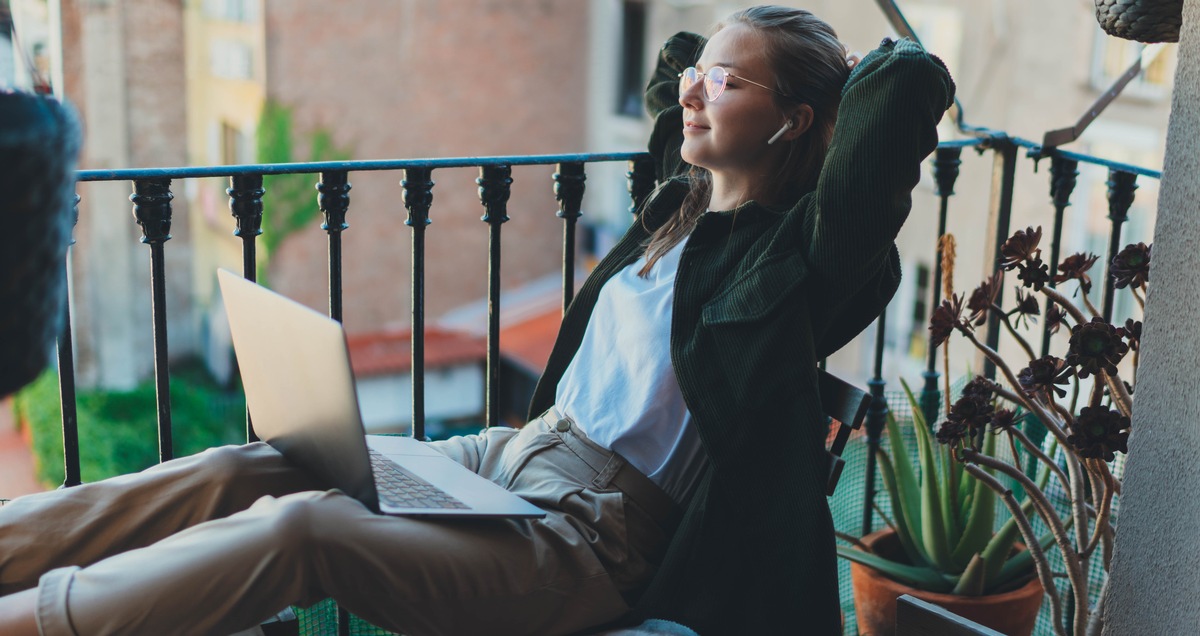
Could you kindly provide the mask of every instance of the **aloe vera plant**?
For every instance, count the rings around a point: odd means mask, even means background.
[[[993,490],[962,467],[951,455],[952,447],[936,443],[918,401],[905,382],[904,387],[911,406],[917,449],[915,465],[896,419],[891,412],[887,418],[887,432],[891,449],[878,451],[878,465],[894,514],[886,521],[895,531],[903,550],[904,562],[890,559],[858,548],[838,545],[839,556],[874,569],[895,580],[921,590],[971,596],[991,594],[1011,589],[1027,581],[1035,574],[1034,563],[1028,550],[1016,551],[1014,547],[1020,536],[1016,522],[1011,516],[996,531],[997,499]],[[995,454],[996,435],[987,434],[982,438],[981,451],[989,456]],[[1054,539],[1048,534],[1041,542],[1047,547]],[[1049,472],[1043,472],[1038,481],[1045,482]],[[1032,502],[1022,504],[1028,514]]]

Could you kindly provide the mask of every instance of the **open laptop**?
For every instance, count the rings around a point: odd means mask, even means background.
[[[249,409],[256,434],[291,461],[321,479],[328,487],[340,489],[379,514],[451,517],[545,517],[542,510],[411,437],[366,435],[363,428],[344,330],[338,322],[221,268],[219,279]]]

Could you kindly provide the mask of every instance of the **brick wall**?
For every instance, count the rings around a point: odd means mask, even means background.
[[[577,0],[492,0],[375,2],[354,0],[332,4],[310,0],[265,0],[268,96],[293,108],[297,130],[330,129],[338,146],[349,149],[355,159],[578,152],[583,150],[587,11]],[[351,205],[343,238],[346,326],[355,333],[409,322],[410,239],[397,173],[351,173]],[[476,170],[435,170],[434,200],[427,236],[427,312],[430,320],[447,310],[485,295],[487,231],[475,186]],[[506,288],[560,270],[562,222],[556,219],[550,168],[516,168],[505,234],[501,281]],[[271,263],[273,286],[317,308],[325,309],[326,248],[314,196],[314,222],[287,241]]]

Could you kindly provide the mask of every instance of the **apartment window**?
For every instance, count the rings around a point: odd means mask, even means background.
[[[633,117],[641,117],[643,112],[643,94],[646,80],[644,72],[646,19],[647,9],[645,2],[635,0],[625,0],[622,4],[622,19],[621,42],[618,78],[616,112],[621,115]]]
[[[914,358],[921,359],[925,358],[928,333],[926,327],[929,316],[929,301],[932,300],[930,284],[931,280],[931,272],[929,266],[924,263],[917,263],[916,268],[914,300],[912,315],[912,327],[909,339],[909,355]]]
[[[1093,52],[1091,80],[1094,88],[1101,91],[1106,90],[1129,68],[1141,53],[1145,45],[1135,42],[1109,36],[1097,29]],[[1144,60],[1141,73],[1126,86],[1122,94],[1149,100],[1162,100],[1168,96],[1173,85],[1175,62],[1175,46],[1156,46]]]
[[[253,78],[253,64],[251,47],[244,43],[235,40],[223,39],[214,39],[210,46],[210,71],[213,76],[226,79],[234,79],[247,80]]]
[[[204,0],[204,14],[210,18],[235,22],[255,22],[258,17],[258,0]]]

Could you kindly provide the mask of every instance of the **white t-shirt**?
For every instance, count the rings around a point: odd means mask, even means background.
[[[670,336],[675,277],[686,239],[660,258],[645,279],[637,275],[647,262],[644,255],[606,282],[601,290],[577,352],[557,385],[555,405],[578,424],[593,441],[620,454],[680,504],[685,503],[698,481],[706,460],[700,438],[682,396],[670,359]]]

